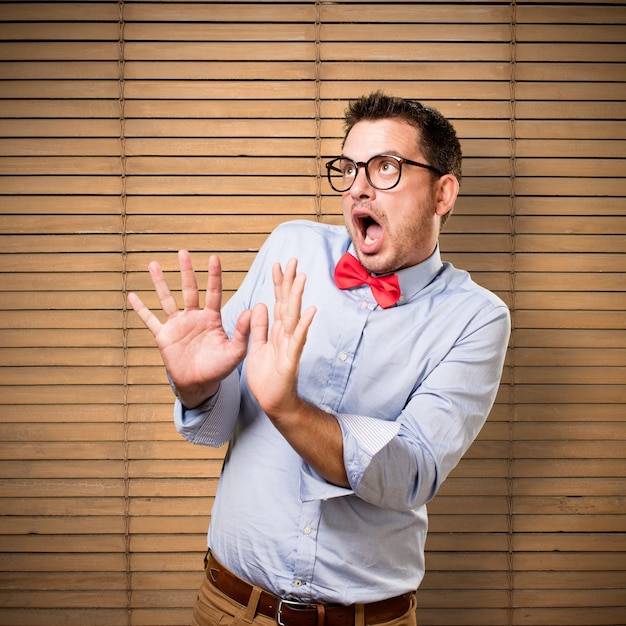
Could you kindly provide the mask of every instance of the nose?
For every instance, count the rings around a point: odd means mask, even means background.
[[[363,162],[356,163],[357,169],[354,181],[349,191],[352,196],[356,198],[372,197],[375,192],[368,179],[366,173],[367,164]]]

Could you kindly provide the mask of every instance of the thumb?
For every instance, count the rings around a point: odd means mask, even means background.
[[[244,310],[237,320],[234,332],[231,341],[232,346],[234,347],[236,352],[240,354],[240,358],[243,359],[247,351],[248,345],[248,340],[251,330],[251,323],[252,311],[248,310]]]
[[[262,303],[258,303],[252,310],[250,318],[250,332],[251,348],[263,345],[267,343],[268,337],[269,319],[267,306]]]

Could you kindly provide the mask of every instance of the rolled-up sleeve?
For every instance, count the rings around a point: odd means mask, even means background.
[[[239,378],[238,370],[234,370],[229,376],[222,381],[216,394],[194,409],[186,409],[177,397],[174,407],[174,421],[176,428],[181,435],[191,443],[213,447],[220,447],[231,438],[239,411],[240,401]]]
[[[483,427],[497,394],[509,335],[510,324],[507,309],[498,308],[481,317],[480,322],[459,340],[417,388],[398,419],[398,433],[372,455],[357,484],[351,480],[357,496],[376,505],[396,510],[407,510],[425,504],[435,496],[440,486],[465,453]]]
[[[503,307],[497,307],[480,315],[452,345],[415,388],[399,415],[393,419],[387,420],[361,415],[341,414],[336,416],[342,430],[344,463],[351,489],[345,489],[324,483],[323,479],[306,469],[302,473],[302,494],[308,499],[335,497],[352,493],[375,506],[400,511],[414,509],[426,503],[434,497],[443,481],[465,453],[480,431],[494,402],[498,388],[510,329],[508,311]]]
[[[301,496],[303,501],[307,501],[339,497],[355,493],[355,487],[360,481],[373,456],[398,434],[399,424],[395,422],[388,422],[366,416],[342,414],[336,417],[342,430],[344,454],[344,463],[351,487],[347,488],[337,486],[327,482],[323,477],[313,471],[306,463],[302,462],[301,483]]]

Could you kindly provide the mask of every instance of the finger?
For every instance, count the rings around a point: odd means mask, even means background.
[[[300,318],[298,323],[291,338],[288,349],[288,357],[293,362],[299,362],[307,339],[309,329],[311,325],[317,310],[315,306],[309,306],[304,312]]]
[[[259,303],[253,308],[250,319],[250,345],[251,349],[261,347],[267,343],[269,322],[268,311],[265,304]]]
[[[178,253],[179,264],[180,268],[183,305],[185,309],[199,309],[199,295],[197,282],[190,254],[185,250],[180,250]]]
[[[158,319],[148,308],[137,294],[133,293],[128,293],[128,300],[129,303],[149,330],[150,330],[155,337],[162,326],[162,325]]]
[[[207,290],[206,291],[205,308],[220,312],[222,301],[222,271],[220,259],[215,255],[211,255],[209,259],[208,268]]]
[[[298,274],[291,282],[291,288],[286,301],[283,307],[282,319],[284,332],[290,336],[295,331],[301,317],[302,299],[306,278],[305,274]]]
[[[274,285],[275,301],[274,320],[282,319],[284,312],[289,300],[289,296],[291,292],[294,279],[295,279],[297,267],[297,259],[290,259],[286,265],[284,273],[279,263],[274,264],[272,270],[272,274]]]
[[[175,299],[171,293],[164,276],[162,269],[158,262],[154,261],[148,265],[149,272],[163,311],[168,317],[178,312],[178,306]]]
[[[288,262],[285,268],[283,282],[282,287],[283,291],[282,295],[283,299],[283,302],[288,303],[293,286],[297,273],[297,260],[293,258],[288,261]]]
[[[283,294],[282,287],[284,277],[280,263],[275,263],[272,267],[272,277],[274,288],[275,305],[274,306],[274,320],[276,321],[281,318],[281,310]]]

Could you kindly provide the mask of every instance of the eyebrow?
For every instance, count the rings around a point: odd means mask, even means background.
[[[395,156],[399,158],[405,159],[409,157],[402,156],[402,154],[396,150],[389,150],[377,153],[368,158],[373,158],[377,156],[385,156],[383,155]],[[340,158],[346,158],[351,160],[357,163],[356,159],[346,155],[347,154],[342,153]]]

